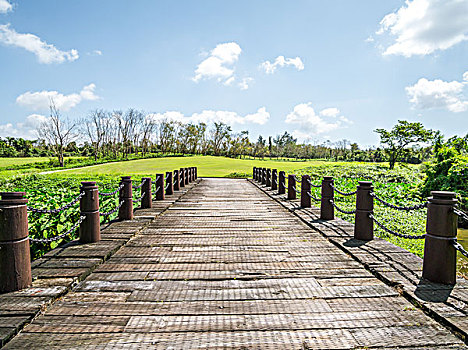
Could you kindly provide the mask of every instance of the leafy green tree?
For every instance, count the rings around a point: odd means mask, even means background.
[[[389,165],[390,169],[394,169],[395,164],[400,160],[405,151],[406,147],[413,144],[420,143],[424,143],[430,141],[434,138],[434,131],[427,129],[419,122],[410,122],[402,120],[399,120],[397,124],[389,131],[384,129],[373,130],[380,135],[380,142],[385,148],[385,152],[388,156]]]

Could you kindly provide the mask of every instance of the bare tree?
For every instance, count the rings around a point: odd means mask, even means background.
[[[101,146],[105,137],[107,113],[103,110],[95,110],[90,112],[88,116],[82,120],[82,127],[87,135],[92,145],[94,152],[94,160],[97,161]]]
[[[146,116],[142,122],[141,131],[142,138],[141,143],[142,153],[144,156],[147,151],[148,153],[148,149],[151,142],[151,137],[153,134],[156,128],[156,124],[154,120],[150,117]]]
[[[38,129],[38,136],[51,146],[58,159],[60,167],[64,167],[64,152],[69,143],[73,141],[77,136],[72,132],[75,128],[76,124],[72,122],[68,119],[64,119],[61,115],[53,100],[50,100],[49,109],[50,107],[50,114],[49,119],[41,124]]]

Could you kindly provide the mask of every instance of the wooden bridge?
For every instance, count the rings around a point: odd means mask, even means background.
[[[329,349],[399,348],[430,349],[462,349],[467,332],[468,284],[462,279],[453,287],[421,282],[421,259],[379,238],[369,242],[353,240],[353,226],[340,219],[320,221],[318,208],[300,209],[297,200],[289,200],[266,187],[244,179],[199,179],[161,201],[155,201],[152,208],[137,210],[134,219],[115,223],[102,230],[100,242],[82,245],[72,244],[52,251],[33,263],[32,273],[35,280],[30,288],[0,295],[0,336],[7,349]]]

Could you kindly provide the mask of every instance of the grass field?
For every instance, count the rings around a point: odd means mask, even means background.
[[[101,174],[134,175],[162,173],[183,167],[196,166],[198,169],[198,177],[218,177],[252,175],[252,170],[254,166],[258,167],[275,168],[289,172],[313,166],[332,164],[338,166],[350,163],[330,162],[320,160],[302,161],[286,160],[235,159],[222,157],[206,156],[190,156],[186,157],[174,157],[151,159],[146,159],[104,164],[82,168],[67,170],[61,174],[69,174],[94,175]]]
[[[16,165],[33,164],[31,163],[45,162],[50,160],[52,158],[48,157],[17,157],[15,158],[0,158],[0,167],[4,167]]]

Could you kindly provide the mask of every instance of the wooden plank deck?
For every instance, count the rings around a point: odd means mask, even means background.
[[[232,349],[361,349],[365,348],[462,349],[464,342],[402,297],[397,290],[380,281],[361,264],[246,180],[220,179],[203,179],[201,183],[148,224],[106,261],[98,266],[88,277],[46,310],[5,346],[9,349]],[[69,263],[76,267],[82,264],[69,255]]]

